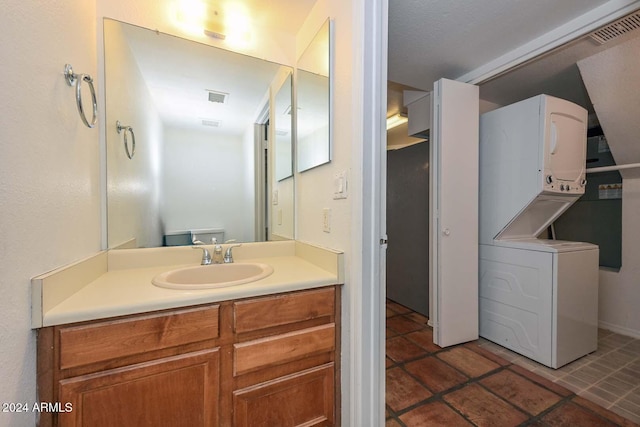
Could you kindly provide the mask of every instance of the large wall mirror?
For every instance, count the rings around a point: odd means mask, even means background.
[[[213,235],[220,240],[234,239],[245,242],[268,239],[268,235],[256,225],[270,226],[271,204],[263,203],[273,191],[270,168],[276,167],[281,180],[291,181],[291,114],[281,116],[279,110],[291,107],[291,68],[286,66],[105,18],[104,28],[106,107],[107,207],[108,248],[190,244],[192,232],[208,243]],[[293,221],[293,200],[279,204],[280,222]],[[278,158],[262,149],[277,133]],[[292,189],[290,195],[281,193],[281,199],[294,198]],[[293,237],[292,232],[279,237]]]
[[[298,173],[307,170],[331,161],[331,108],[331,56],[331,21],[327,20],[304,51],[297,63],[297,78],[296,82],[297,96],[297,131],[296,158]]]

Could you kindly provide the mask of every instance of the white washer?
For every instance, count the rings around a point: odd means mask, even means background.
[[[598,246],[587,243],[530,239],[526,240],[500,241],[493,245],[480,245],[480,335],[485,338],[552,368],[558,368],[597,349],[598,265]]]

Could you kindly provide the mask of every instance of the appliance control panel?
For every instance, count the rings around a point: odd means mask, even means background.
[[[544,191],[549,192],[564,194],[584,194],[586,185],[586,179],[582,178],[576,181],[570,181],[560,180],[556,179],[553,175],[550,174],[545,176],[543,185]]]

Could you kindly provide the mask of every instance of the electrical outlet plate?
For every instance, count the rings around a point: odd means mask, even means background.
[[[324,208],[323,211],[323,231],[327,233],[330,233],[331,229],[331,209],[329,208]]]

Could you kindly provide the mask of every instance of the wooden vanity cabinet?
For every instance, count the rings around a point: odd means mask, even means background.
[[[339,295],[335,286],[315,289],[118,318],[43,328],[38,331],[38,402],[59,402],[63,410],[69,402],[72,406],[71,412],[41,413],[39,421],[40,426],[189,426],[338,426]]]
[[[337,293],[335,288],[322,289],[247,300],[234,303],[234,332],[236,339],[233,347],[233,426],[330,426],[337,425],[338,374],[337,363],[339,332]]]

